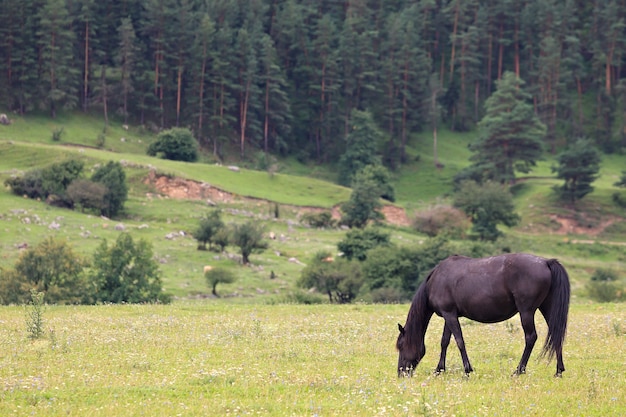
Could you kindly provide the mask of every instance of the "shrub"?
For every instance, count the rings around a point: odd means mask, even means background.
[[[494,241],[503,234],[497,229],[498,223],[510,227],[516,225],[520,219],[516,212],[511,193],[503,186],[494,182],[488,182],[481,185],[472,181],[465,181],[461,183],[459,191],[455,194],[454,201],[454,206],[464,211],[470,218],[473,225],[472,229],[478,236],[481,240],[487,240]]]
[[[0,304],[4,305],[19,304],[25,304],[28,300],[29,295],[28,286],[24,278],[13,270],[8,270],[0,269]]]
[[[51,138],[53,142],[54,141],[57,142],[61,140],[63,135],[64,135],[64,127],[58,127],[54,129],[53,129]]]
[[[17,177],[11,178],[5,181],[6,185],[10,186],[14,194],[22,196],[25,195],[30,198],[38,198],[45,199],[51,195],[55,195],[61,199],[65,199],[66,190],[70,183],[79,177],[82,173],[84,165],[83,161],[71,160],[53,164],[43,169],[36,169],[26,172],[23,177]]]
[[[331,228],[336,226],[336,221],[332,217],[332,213],[329,211],[325,211],[321,212],[314,212],[306,213],[300,218],[303,223],[315,228]]]
[[[23,252],[14,266],[15,274],[8,275],[18,282],[12,284],[14,289],[19,287],[25,296],[32,289],[44,293],[48,303],[63,304],[89,303],[93,295],[83,273],[84,266],[86,266],[86,261],[74,253],[72,249],[65,241],[52,238],[47,238],[37,246]]]
[[[610,281],[590,281],[586,287],[589,298],[598,302],[608,302],[623,301],[625,297],[623,288],[620,287],[617,283]]]
[[[107,205],[105,198],[108,191],[107,187],[103,184],[87,180],[78,179],[72,182],[66,190],[67,198],[74,204],[78,204],[81,208],[81,212],[87,209],[95,209],[99,214]]]
[[[17,177],[10,178],[5,181],[5,185],[10,187],[12,191],[15,195],[24,196],[31,198],[42,198],[44,194],[42,183],[42,169],[35,169],[25,173],[22,177]]]
[[[163,131],[157,135],[157,140],[150,145],[147,150],[147,154],[151,156],[155,156],[159,155],[165,159],[192,162],[196,161],[198,157],[198,144],[191,131],[185,128],[174,128]]]
[[[344,239],[337,244],[338,248],[348,260],[354,259],[360,261],[364,261],[367,256],[367,252],[371,249],[380,246],[390,246],[390,235],[375,227],[371,227],[362,230],[358,229],[352,230],[347,233]]]
[[[377,301],[395,302],[398,293],[404,300],[411,299],[417,288],[429,272],[433,268],[441,261],[452,254],[452,250],[445,239],[437,238],[428,241],[422,245],[411,247],[382,246],[370,250],[367,254],[367,258],[362,265],[362,271],[366,287],[371,293],[378,293],[379,297],[385,294],[396,294],[393,299],[386,300],[378,299]],[[383,290],[384,288],[393,290]]]
[[[458,239],[463,238],[467,229],[470,225],[470,222],[462,211],[450,206],[437,206],[424,211],[418,212],[413,220],[413,228],[417,231],[425,234],[431,237],[434,237],[440,234],[445,234],[451,238]]]
[[[370,297],[372,302],[377,303],[399,303],[405,301],[407,298],[405,294],[400,290],[396,288],[387,287],[383,287],[375,290],[370,293]]]
[[[599,268],[594,271],[594,272],[591,277],[591,281],[602,281],[604,282],[617,281],[618,277],[617,278],[617,273],[613,270],[611,269]]]
[[[299,286],[305,288],[315,288],[320,292],[327,295],[331,303],[349,303],[355,298],[362,286],[363,282],[359,264],[345,259],[341,259],[333,260],[329,252],[321,251],[315,254],[314,258],[302,271],[298,283]]]
[[[107,189],[104,200],[106,204],[100,212],[107,217],[114,217],[123,210],[124,204],[127,199],[128,191],[125,172],[119,162],[109,161],[107,164],[98,168],[91,177],[91,181],[104,185]]]
[[[152,258],[152,246],[146,241],[141,239],[136,243],[128,233],[122,233],[110,248],[105,239],[94,254],[91,280],[96,290],[97,300],[101,302],[121,303],[170,302],[170,296],[163,293],[158,264]]]
[[[589,296],[592,300],[600,302],[609,302],[620,301],[625,298],[623,289],[618,283],[618,274],[612,269],[599,268],[594,271],[589,282],[586,287]]]

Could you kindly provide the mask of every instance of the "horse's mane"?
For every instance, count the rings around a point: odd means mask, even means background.
[[[419,287],[413,299],[409,310],[405,327],[405,339],[408,346],[420,347],[423,343],[427,324],[432,314],[429,310],[428,303],[428,296],[427,283],[435,270],[433,269]]]

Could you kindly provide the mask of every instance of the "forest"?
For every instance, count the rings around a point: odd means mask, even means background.
[[[153,131],[178,126],[192,129],[201,146],[218,157],[243,157],[256,150],[323,163],[336,161],[343,152],[353,110],[367,110],[386,139],[379,149],[386,165],[392,169],[405,162],[407,144],[412,134],[442,126],[457,131],[470,131],[484,115],[484,103],[507,70],[523,79],[535,112],[546,127],[545,149],[554,151],[578,137],[589,137],[603,152],[616,152],[626,145],[626,85],[624,74],[626,43],[626,1],[620,0],[211,0],[2,0],[0,10],[0,110],[22,114],[44,112],[53,118],[61,111],[97,112],[105,117],[142,125]]]

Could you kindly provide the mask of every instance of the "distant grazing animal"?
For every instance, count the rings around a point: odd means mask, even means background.
[[[396,345],[399,352],[398,367],[398,376],[410,376],[425,354],[424,336],[433,312],[445,320],[441,343],[440,359],[435,372],[445,371],[446,350],[453,334],[460,351],[465,372],[468,376],[473,370],[468,358],[458,317],[465,317],[483,323],[503,322],[519,312],[525,337],[525,348],[514,375],[523,374],[537,338],[534,320],[535,311],[539,309],[548,324],[548,331],[542,353],[551,359],[556,355],[556,376],[560,377],[565,369],[563,364],[562,349],[566,333],[570,296],[570,284],[567,272],[556,259],[547,259],[525,253],[516,253],[476,259],[455,255],[444,260],[437,265],[419,287],[413,299],[404,327],[398,323],[400,333]]]

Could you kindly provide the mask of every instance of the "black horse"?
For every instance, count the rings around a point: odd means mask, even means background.
[[[468,358],[458,317],[464,317],[484,323],[492,323],[506,320],[519,312],[525,336],[525,348],[514,375],[523,374],[537,338],[534,320],[535,311],[539,309],[547,322],[548,332],[542,354],[551,359],[556,355],[556,376],[560,376],[565,369],[562,358],[562,348],[566,332],[570,295],[569,275],[556,259],[547,259],[528,254],[518,253],[475,259],[454,255],[440,262],[431,272],[417,290],[409,310],[405,326],[398,325],[400,332],[396,345],[399,352],[398,376],[410,375],[425,354],[425,334],[433,312],[444,318],[445,322],[441,343],[440,359],[435,372],[445,371],[446,350],[453,334],[462,357],[465,373],[469,374],[473,369]]]

